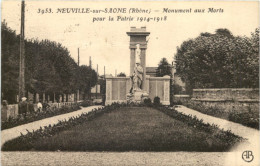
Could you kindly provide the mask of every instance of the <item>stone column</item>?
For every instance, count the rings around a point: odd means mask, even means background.
[[[40,94],[36,93],[36,103],[40,102],[39,101],[39,95]]]
[[[131,50],[130,55],[130,76],[132,76],[135,66],[136,58],[135,52],[136,48],[136,45],[130,44],[130,52]]]
[[[109,75],[106,79],[106,98],[105,105],[108,105],[112,103],[112,78],[109,77]]]
[[[142,85],[141,89],[144,90],[146,89],[146,48],[141,48],[141,65],[143,69],[143,78]]]
[[[59,95],[59,103],[62,102],[62,95]]]
[[[45,93],[43,93],[43,97],[42,102],[45,102]]]
[[[64,96],[64,102],[67,102],[67,94],[62,95]]]
[[[78,90],[77,92],[76,101],[79,101],[80,99],[80,91]]]

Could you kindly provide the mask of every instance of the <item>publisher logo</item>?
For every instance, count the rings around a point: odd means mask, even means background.
[[[247,162],[249,162],[253,161],[254,158],[253,153],[252,151],[244,151],[242,154],[242,159]]]

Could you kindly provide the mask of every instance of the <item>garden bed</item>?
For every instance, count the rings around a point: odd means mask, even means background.
[[[50,108],[45,111],[41,112],[35,112],[25,115],[27,116],[19,115],[18,118],[9,118],[7,121],[1,122],[1,130],[12,128],[17,126],[33,122],[39,120],[55,116],[71,112],[75,111],[80,109],[79,105],[75,103],[76,104],[74,104],[70,106],[63,106],[60,108]]]
[[[207,107],[201,104],[196,104],[190,101],[191,102],[181,103],[186,106],[188,106],[187,107],[195,110],[205,114],[217,117],[231,121],[236,122],[234,123],[239,123],[245,126],[251,127],[259,130],[259,112],[251,111],[249,107],[248,110],[244,111],[234,111],[228,112],[216,107]]]
[[[83,114],[76,118],[72,118],[68,121],[60,122],[53,126],[47,126],[43,129],[38,130],[19,137],[13,140],[7,142],[3,145],[2,150],[7,151],[27,151],[31,150],[44,151],[206,151],[227,151],[236,144],[244,140],[244,139],[235,135],[228,131],[221,130],[216,126],[205,124],[201,121],[193,117],[184,115],[174,110],[163,107],[151,108],[153,107],[140,107],[136,106],[132,107],[128,105],[113,104],[86,114]]]

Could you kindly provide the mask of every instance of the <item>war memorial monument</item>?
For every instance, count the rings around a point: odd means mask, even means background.
[[[127,32],[127,35],[130,36],[130,73],[128,77],[106,77],[106,105],[112,104],[114,102],[136,102],[138,103],[142,101],[146,98],[154,99],[157,95],[160,99],[163,105],[170,105],[170,76],[158,77],[151,77],[146,74],[146,57],[147,41],[146,37],[151,33],[146,31],[146,27],[137,28],[132,26],[130,32]]]

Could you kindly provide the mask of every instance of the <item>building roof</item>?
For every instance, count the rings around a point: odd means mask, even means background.
[[[146,67],[146,72],[149,73],[156,73],[157,67]]]

